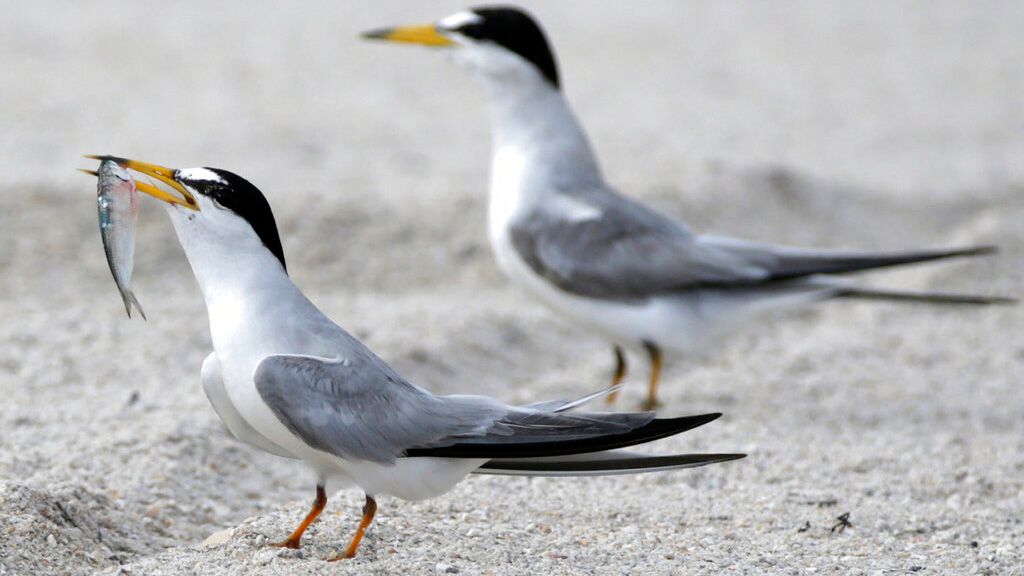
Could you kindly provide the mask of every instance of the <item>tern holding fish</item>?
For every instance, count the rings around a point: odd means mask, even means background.
[[[469,395],[438,396],[407,381],[377,355],[325,315],[301,292],[288,275],[281,241],[270,206],[261,192],[244,178],[224,170],[209,168],[172,169],[131,160],[118,159],[121,165],[157,179],[177,192],[177,196],[141,183],[137,189],[165,201],[176,232],[206,302],[214,352],[204,361],[200,380],[212,405],[231,433],[241,441],[277,455],[302,460],[317,475],[316,498],[308,516],[280,546],[298,549],[302,534],[326,506],[327,480],[358,486],[366,493],[362,521],[344,552],[332,559],[352,558],[376,511],[378,495],[390,495],[416,501],[444,494],[471,473],[537,476],[584,476],[638,473],[686,468],[738,459],[743,454],[688,454],[650,455],[618,450],[681,433],[717,419],[719,413],[659,419],[649,412],[627,413],[569,412],[581,402],[559,401],[512,407],[490,397]]]

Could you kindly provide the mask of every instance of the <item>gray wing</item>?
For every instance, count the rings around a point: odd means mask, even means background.
[[[568,440],[628,432],[651,421],[653,414],[590,414],[568,415],[507,406],[491,398],[465,395],[436,396],[405,381],[381,361],[371,362],[346,359],[334,360],[298,355],[276,355],[262,359],[254,374],[255,385],[260,395],[281,422],[310,446],[343,458],[389,463],[409,449],[441,447],[467,441],[498,443],[536,442],[553,438]]]
[[[631,200],[609,193],[584,199],[595,209],[593,218],[572,220],[552,211],[540,211],[513,223],[510,232],[514,247],[532,269],[565,291],[587,296],[607,298],[636,298],[714,283],[750,283],[762,280],[769,274],[764,268],[731,250],[704,243],[681,223]]]
[[[594,208],[594,217],[574,220],[551,210],[534,213],[512,224],[511,237],[516,250],[533,270],[567,292],[593,297],[621,299],[645,298],[657,294],[712,287],[739,288],[821,274],[834,274],[951,257],[984,254],[993,250],[989,247],[891,253],[879,253],[805,249],[756,243],[722,237],[694,235],[680,222],[650,209],[639,203],[606,190],[599,194],[582,195],[581,200]]]

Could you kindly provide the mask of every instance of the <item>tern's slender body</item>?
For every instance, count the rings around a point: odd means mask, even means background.
[[[620,382],[626,370],[623,348],[645,350],[653,362],[646,406],[654,408],[663,348],[691,353],[713,345],[719,338],[765,312],[837,297],[862,297],[977,304],[999,302],[1003,299],[956,295],[895,293],[860,289],[836,274],[894,265],[992,252],[989,247],[882,254],[791,248],[691,233],[685,224],[619,194],[606,183],[587,138],[563,94],[555,58],[539,25],[522,10],[504,6],[475,8],[448,16],[435,24],[384,29],[364,34],[369,38],[421,44],[447,49],[484,87],[490,111],[493,136],[488,218],[490,239],[497,264],[508,277],[558,313],[601,334],[612,343],[616,361],[615,383]]]
[[[384,494],[414,501],[442,494],[472,472],[529,475],[588,475],[633,473],[689,467],[740,458],[735,454],[648,456],[615,450],[682,432],[715,419],[717,414],[657,420],[652,413],[569,413],[578,403],[559,401],[517,408],[483,396],[436,396],[408,382],[369,349],[321,313],[290,280],[274,218],[262,193],[241,177],[222,170],[202,168],[178,170],[118,158],[125,166],[161,180],[180,194],[181,198],[147,185],[138,189],[168,202],[168,211],[206,302],[214,351],[202,366],[202,386],[219,416],[236,438],[274,454],[303,460],[317,475],[316,500],[307,518],[280,546],[299,547],[302,534],[325,507],[327,481],[359,486],[367,495],[361,524],[341,558],[352,558],[376,511],[376,497]]]

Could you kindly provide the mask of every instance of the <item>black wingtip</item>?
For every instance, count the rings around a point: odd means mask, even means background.
[[[721,417],[724,413],[715,412],[717,413],[709,413],[701,415],[672,418],[666,419],[667,420],[680,421],[687,420],[699,423],[693,425],[692,427],[696,427],[713,421]]]
[[[980,255],[991,255],[999,253],[999,247],[995,245],[983,245],[965,249],[961,254],[967,256]]]
[[[441,447],[423,448],[413,448],[406,451],[405,457],[440,457],[463,458],[533,458],[579,454],[624,448],[661,439],[691,430],[722,417],[721,413],[706,414],[671,418],[655,419],[629,432],[569,440],[555,439],[544,441],[512,443],[464,442]]]
[[[925,262],[931,260],[936,260],[948,258],[981,256],[997,254],[999,251],[999,247],[995,245],[978,245],[958,248],[942,249],[917,253],[906,254],[909,260],[904,263],[912,263],[915,261]]]
[[[938,249],[908,252],[876,253],[823,254],[808,256],[795,255],[782,258],[778,266],[766,280],[772,282],[785,281],[817,274],[846,274],[897,266],[901,266],[957,258],[984,256],[996,254],[1000,249],[994,245],[981,245],[946,249]]]

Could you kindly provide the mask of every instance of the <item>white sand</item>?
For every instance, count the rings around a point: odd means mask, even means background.
[[[462,4],[410,1],[291,4],[13,2],[0,19],[0,292],[0,574],[312,574],[735,573],[1024,574],[1024,432],[1022,308],[957,310],[865,303],[833,303],[746,332],[708,360],[673,358],[663,383],[667,414],[725,411],[722,420],[656,446],[661,451],[748,451],[747,460],[692,471],[635,477],[581,480],[472,478],[445,497],[417,505],[383,498],[378,518],[356,561],[328,564],[321,560],[344,545],[356,525],[361,494],[337,493],[300,553],[263,547],[285,536],[306,511],[314,484],[300,466],[243,447],[227,436],[197,385],[200,364],[210,348],[203,302],[161,209],[144,206],[136,270],[137,293],[151,321],[127,321],[102,256],[90,182],[72,169],[89,165],[80,153],[114,153],[175,166],[214,165],[240,172],[266,192],[278,215],[293,277],[319,305],[415,381],[440,392],[473,391],[518,401],[577,395],[605,384],[612,358],[602,342],[560,321],[504,282],[490,259],[484,228],[488,128],[481,94],[437,54],[358,42],[361,29],[443,16]],[[1005,249],[998,258],[915,268],[868,278],[892,287],[1021,294],[1024,258],[1024,63],[1020,57],[1021,3],[916,2],[684,3],[667,0],[626,8],[624,2],[533,3],[556,41],[567,88],[615,184],[702,229],[779,242],[884,248],[996,243]],[[644,388],[636,381],[619,406],[635,408]],[[848,511],[854,527],[832,534],[834,518]],[[228,528],[224,544],[201,546],[207,536]]]

